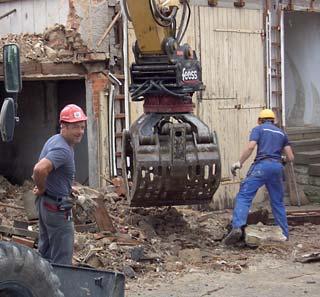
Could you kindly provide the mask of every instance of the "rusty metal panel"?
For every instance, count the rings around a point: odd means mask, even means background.
[[[201,61],[203,69],[203,78],[206,88],[202,100],[198,107],[198,113],[201,119],[217,132],[220,144],[222,163],[222,178],[228,182],[222,183],[215,196],[214,203],[215,207],[220,208],[231,206],[239,186],[239,179],[232,180],[230,169],[231,164],[239,159],[240,154],[247,141],[250,131],[256,124],[258,111],[265,105],[264,80],[264,56],[263,49],[264,43],[262,38],[263,28],[263,11],[231,8],[221,8],[209,9],[205,7],[199,7],[199,23],[201,51]],[[243,178],[251,162],[248,160],[241,172],[241,178]]]

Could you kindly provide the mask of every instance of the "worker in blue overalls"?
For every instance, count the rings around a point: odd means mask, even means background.
[[[241,155],[240,159],[232,165],[231,172],[235,177],[237,169],[241,169],[243,164],[250,156],[257,145],[257,154],[253,164],[251,166],[244,181],[241,183],[239,192],[236,197],[232,221],[232,230],[223,241],[227,245],[231,245],[240,241],[243,235],[243,228],[246,224],[249,211],[253,200],[257,191],[261,186],[265,185],[269,193],[271,206],[276,225],[280,226],[284,235],[288,238],[289,237],[286,213],[283,198],[284,194],[283,187],[283,175],[282,152],[285,152],[286,161],[291,162],[295,159],[290,145],[286,133],[274,125],[275,115],[271,109],[265,109],[260,112],[258,120],[259,125],[254,128],[250,135],[249,142]]]

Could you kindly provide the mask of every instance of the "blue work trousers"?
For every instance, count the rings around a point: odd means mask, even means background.
[[[261,186],[265,185],[269,193],[271,206],[276,225],[280,226],[284,235],[288,238],[288,226],[285,208],[283,198],[284,194],[283,187],[283,166],[281,163],[274,160],[267,159],[253,163],[249,170],[245,179],[241,184],[239,192],[236,197],[235,206],[233,213],[233,218],[232,222],[233,228],[239,228],[246,225],[248,214],[254,198],[257,191]]]
[[[71,210],[67,211],[62,211],[58,210],[58,203],[44,195],[37,198],[36,205],[39,215],[39,236],[38,249],[42,257],[49,261],[54,263],[72,265],[72,260],[74,244],[74,225],[72,219],[70,218]]]

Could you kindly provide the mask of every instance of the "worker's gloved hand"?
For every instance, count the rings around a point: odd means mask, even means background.
[[[287,162],[287,160],[286,156],[282,155],[281,158],[281,162],[283,166],[285,166]]]
[[[236,176],[236,171],[237,169],[241,169],[242,167],[241,163],[239,162],[241,161],[238,161],[234,163],[231,167],[231,174],[232,172],[233,176]]]

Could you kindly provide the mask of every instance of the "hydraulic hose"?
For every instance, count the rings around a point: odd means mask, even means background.
[[[178,9],[177,7],[174,7],[171,12],[169,16],[167,16],[163,15],[158,6],[155,0],[149,0],[151,11],[154,19],[157,23],[159,25],[163,27],[169,27],[172,23],[173,21],[176,17]],[[160,22],[159,20],[160,18]]]

